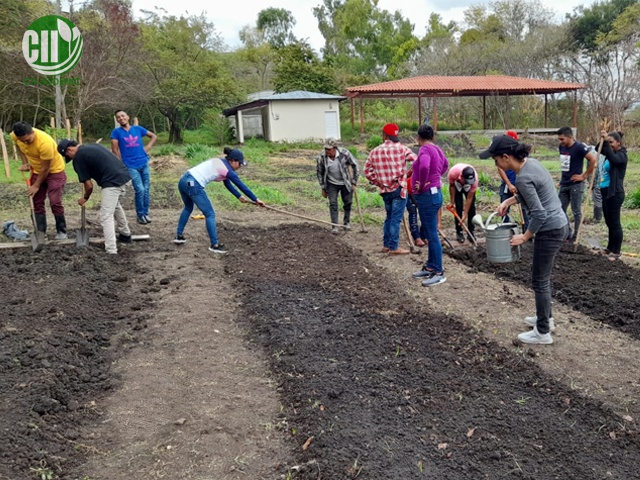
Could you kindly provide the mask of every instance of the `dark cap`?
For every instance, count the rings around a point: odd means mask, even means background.
[[[244,158],[243,152],[237,149],[232,149],[227,155],[227,159],[229,160],[233,160],[237,161],[242,165],[244,166],[248,164],[247,163]]]
[[[62,155],[68,163],[71,159],[70,158],[66,156],[66,151],[68,147],[72,144],[72,140],[67,139],[63,139],[58,142],[57,149],[61,156]]]
[[[399,132],[399,128],[397,124],[389,123],[391,124],[386,124],[383,128],[383,133],[393,142],[398,142],[399,140],[398,136]]]
[[[465,182],[465,184],[473,185],[476,181],[476,176],[474,168],[470,166],[466,167],[462,170],[462,176]]]
[[[485,159],[506,153],[512,154],[515,150],[515,149],[520,143],[514,139],[510,136],[506,135],[499,135],[494,137],[488,149],[480,153],[479,156],[480,159]]]

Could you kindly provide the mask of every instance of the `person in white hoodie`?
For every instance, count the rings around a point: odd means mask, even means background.
[[[186,240],[183,234],[187,223],[195,205],[201,210],[205,217],[206,228],[210,239],[209,251],[219,254],[224,254],[228,251],[218,240],[214,208],[205,190],[206,185],[213,181],[223,182],[226,188],[243,203],[252,202],[260,206],[266,206],[240,179],[236,172],[240,167],[247,164],[241,151],[224,147],[225,158],[211,158],[188,170],[179,181],[178,187],[184,206],[179,218],[176,236],[173,243],[184,244]],[[233,186],[238,187],[244,196]]]

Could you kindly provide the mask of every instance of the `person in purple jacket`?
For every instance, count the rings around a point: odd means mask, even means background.
[[[178,187],[184,206],[178,221],[177,233],[173,243],[184,244],[186,240],[183,234],[184,230],[195,205],[201,210],[205,217],[206,228],[210,239],[209,251],[219,254],[225,254],[228,250],[218,241],[215,212],[205,189],[207,184],[213,181],[223,182],[226,188],[237,198],[244,203],[252,202],[264,208],[265,203],[258,199],[254,194],[240,179],[236,172],[240,167],[247,164],[242,151],[225,147],[225,158],[211,158],[189,169],[182,177],[178,183]],[[238,187],[245,196],[238,192],[234,186]]]
[[[443,197],[441,189],[441,178],[447,171],[449,167],[448,160],[440,148],[433,143],[434,131],[431,126],[424,124],[418,128],[418,140],[420,147],[417,160],[413,164],[412,184],[413,196],[417,205],[421,223],[427,235],[428,249],[428,257],[423,267],[420,271],[413,273],[413,277],[422,278],[422,285],[427,287],[446,282],[444,274],[442,255],[442,247],[438,234],[438,215],[443,203]]]
[[[115,115],[116,120],[121,126],[114,129],[111,134],[111,148],[114,155],[124,162],[130,173],[135,193],[135,205],[138,224],[144,224],[152,223],[149,217],[150,193],[150,174],[148,153],[157,138],[155,134],[138,125],[130,125],[127,113],[122,110],[116,110]],[[145,148],[143,141],[145,136],[151,138]]]

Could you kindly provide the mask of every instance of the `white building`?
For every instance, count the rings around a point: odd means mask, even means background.
[[[247,137],[257,136],[273,142],[297,142],[309,140],[320,141],[328,137],[341,138],[339,102],[346,99],[346,97],[303,91],[292,92],[270,95],[224,110],[223,114],[228,117],[235,116],[236,137],[239,143],[244,143],[245,133]]]

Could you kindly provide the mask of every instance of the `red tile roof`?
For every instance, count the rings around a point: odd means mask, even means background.
[[[352,97],[361,95],[366,96],[416,96],[420,94],[442,96],[478,96],[496,94],[540,94],[565,92],[585,88],[584,84],[495,75],[493,76],[420,76],[374,84],[351,87],[347,88],[346,95]]]

